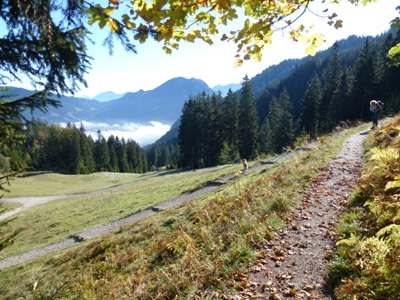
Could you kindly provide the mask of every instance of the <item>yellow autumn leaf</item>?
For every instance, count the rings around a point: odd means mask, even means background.
[[[166,54],[172,54],[172,50],[166,46],[163,46],[162,49]]]

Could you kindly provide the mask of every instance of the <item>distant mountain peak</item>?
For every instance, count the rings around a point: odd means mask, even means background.
[[[239,84],[232,84],[222,85],[218,85],[214,87],[212,87],[212,91],[213,89],[216,93],[221,92],[221,93],[223,97],[226,96],[229,90],[229,89],[233,92],[235,92],[241,89],[241,83],[237,83]]]
[[[118,99],[124,96],[126,93],[119,94],[111,91],[107,91],[102,93],[101,93],[95,96],[93,99],[101,102],[105,102]]]

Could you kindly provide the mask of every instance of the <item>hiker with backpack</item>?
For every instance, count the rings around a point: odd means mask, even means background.
[[[370,109],[372,116],[372,124],[373,122],[371,129],[378,127],[378,121],[379,113],[383,108],[384,103],[382,101],[376,100],[371,100],[370,103]]]

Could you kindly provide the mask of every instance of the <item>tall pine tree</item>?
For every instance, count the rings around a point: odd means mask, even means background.
[[[336,41],[332,47],[332,52],[328,59],[328,64],[325,70],[324,75],[324,83],[323,95],[321,101],[319,116],[320,116],[319,120],[320,122],[319,127],[322,132],[328,132],[333,129],[338,121],[342,116],[338,114],[340,110],[337,104],[339,100],[339,93],[342,75],[342,69],[340,56],[339,51],[339,45]]]
[[[374,60],[375,52],[372,50],[368,37],[357,59],[354,71],[354,80],[352,97],[348,108],[350,111],[352,120],[360,119],[365,120],[370,119],[371,114],[369,110],[369,102],[377,97],[377,89]]]
[[[315,139],[318,133],[319,115],[319,107],[321,102],[322,94],[322,89],[320,80],[319,75],[315,73],[308,84],[305,94],[303,98],[303,103],[300,123],[302,127],[308,133],[309,133],[311,138]]]
[[[230,88],[228,92],[222,103],[222,135],[223,135],[222,139],[224,142],[224,158],[221,162],[228,163],[235,160],[239,157],[238,148],[238,125],[239,103],[239,98],[237,94],[233,93]]]
[[[248,159],[254,159],[257,157],[259,148],[259,124],[258,113],[256,107],[256,103],[252,92],[251,83],[247,75],[243,79],[242,85],[241,94],[239,105],[238,130],[238,148],[241,158]]]

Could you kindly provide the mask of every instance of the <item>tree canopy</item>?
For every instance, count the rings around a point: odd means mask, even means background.
[[[366,5],[377,0],[339,0],[323,1],[317,11],[312,11],[310,7],[313,0],[270,1],[252,0],[154,0],[150,1],[142,0],[135,1],[109,0],[107,6],[91,6],[89,24],[97,23],[101,28],[108,26],[110,31],[118,34],[125,30],[135,30],[133,38],[140,43],[145,42],[149,37],[153,37],[158,41],[162,42],[164,51],[169,53],[178,48],[181,41],[193,42],[201,40],[212,45],[214,37],[233,42],[237,45],[237,64],[241,65],[244,60],[251,59],[260,60],[265,45],[273,42],[274,33],[287,30],[292,41],[300,41],[304,43],[308,54],[314,54],[318,46],[324,41],[323,33],[311,33],[310,28],[302,24],[301,17],[308,11],[315,15],[326,19],[328,24],[338,29],[342,26],[342,21],[336,12],[328,10],[328,3],[350,2],[355,5]],[[236,29],[227,31],[225,25],[231,25],[240,16],[244,16],[244,22]],[[400,45],[390,51],[390,57],[399,60]],[[399,17],[391,21],[392,27],[398,27],[400,23]]]
[[[135,52],[134,42],[143,43],[151,37],[162,43],[162,47],[167,54],[178,48],[181,41],[194,42],[201,40],[212,45],[214,38],[234,42],[237,46],[237,62],[239,66],[246,58],[260,60],[264,46],[273,41],[274,33],[286,29],[293,41],[301,41],[306,44],[306,51],[312,54],[323,41],[323,35],[311,33],[301,22],[302,15],[310,10],[311,0],[276,1],[242,0],[112,0],[105,1],[93,0],[50,1],[38,0],[32,1],[6,0],[0,2],[0,23],[4,23],[6,30],[0,31],[0,84],[4,85],[11,80],[20,79],[22,74],[27,76],[34,85],[46,90],[61,93],[75,93],[79,88],[79,84],[87,85],[84,76],[90,66],[90,58],[87,53],[87,45],[90,41],[90,25],[96,24],[101,28],[109,28],[109,34],[104,42],[112,52],[115,37],[130,51]],[[311,13],[327,19],[327,23],[337,28],[342,27],[342,22],[336,13],[327,9],[327,3],[323,0],[319,10]],[[391,49],[388,55],[398,64],[400,48],[399,44]],[[331,0],[336,3],[347,2],[365,5],[375,0]],[[233,31],[231,26],[241,15],[245,21]],[[400,27],[400,19],[396,18],[390,22],[393,27]]]

